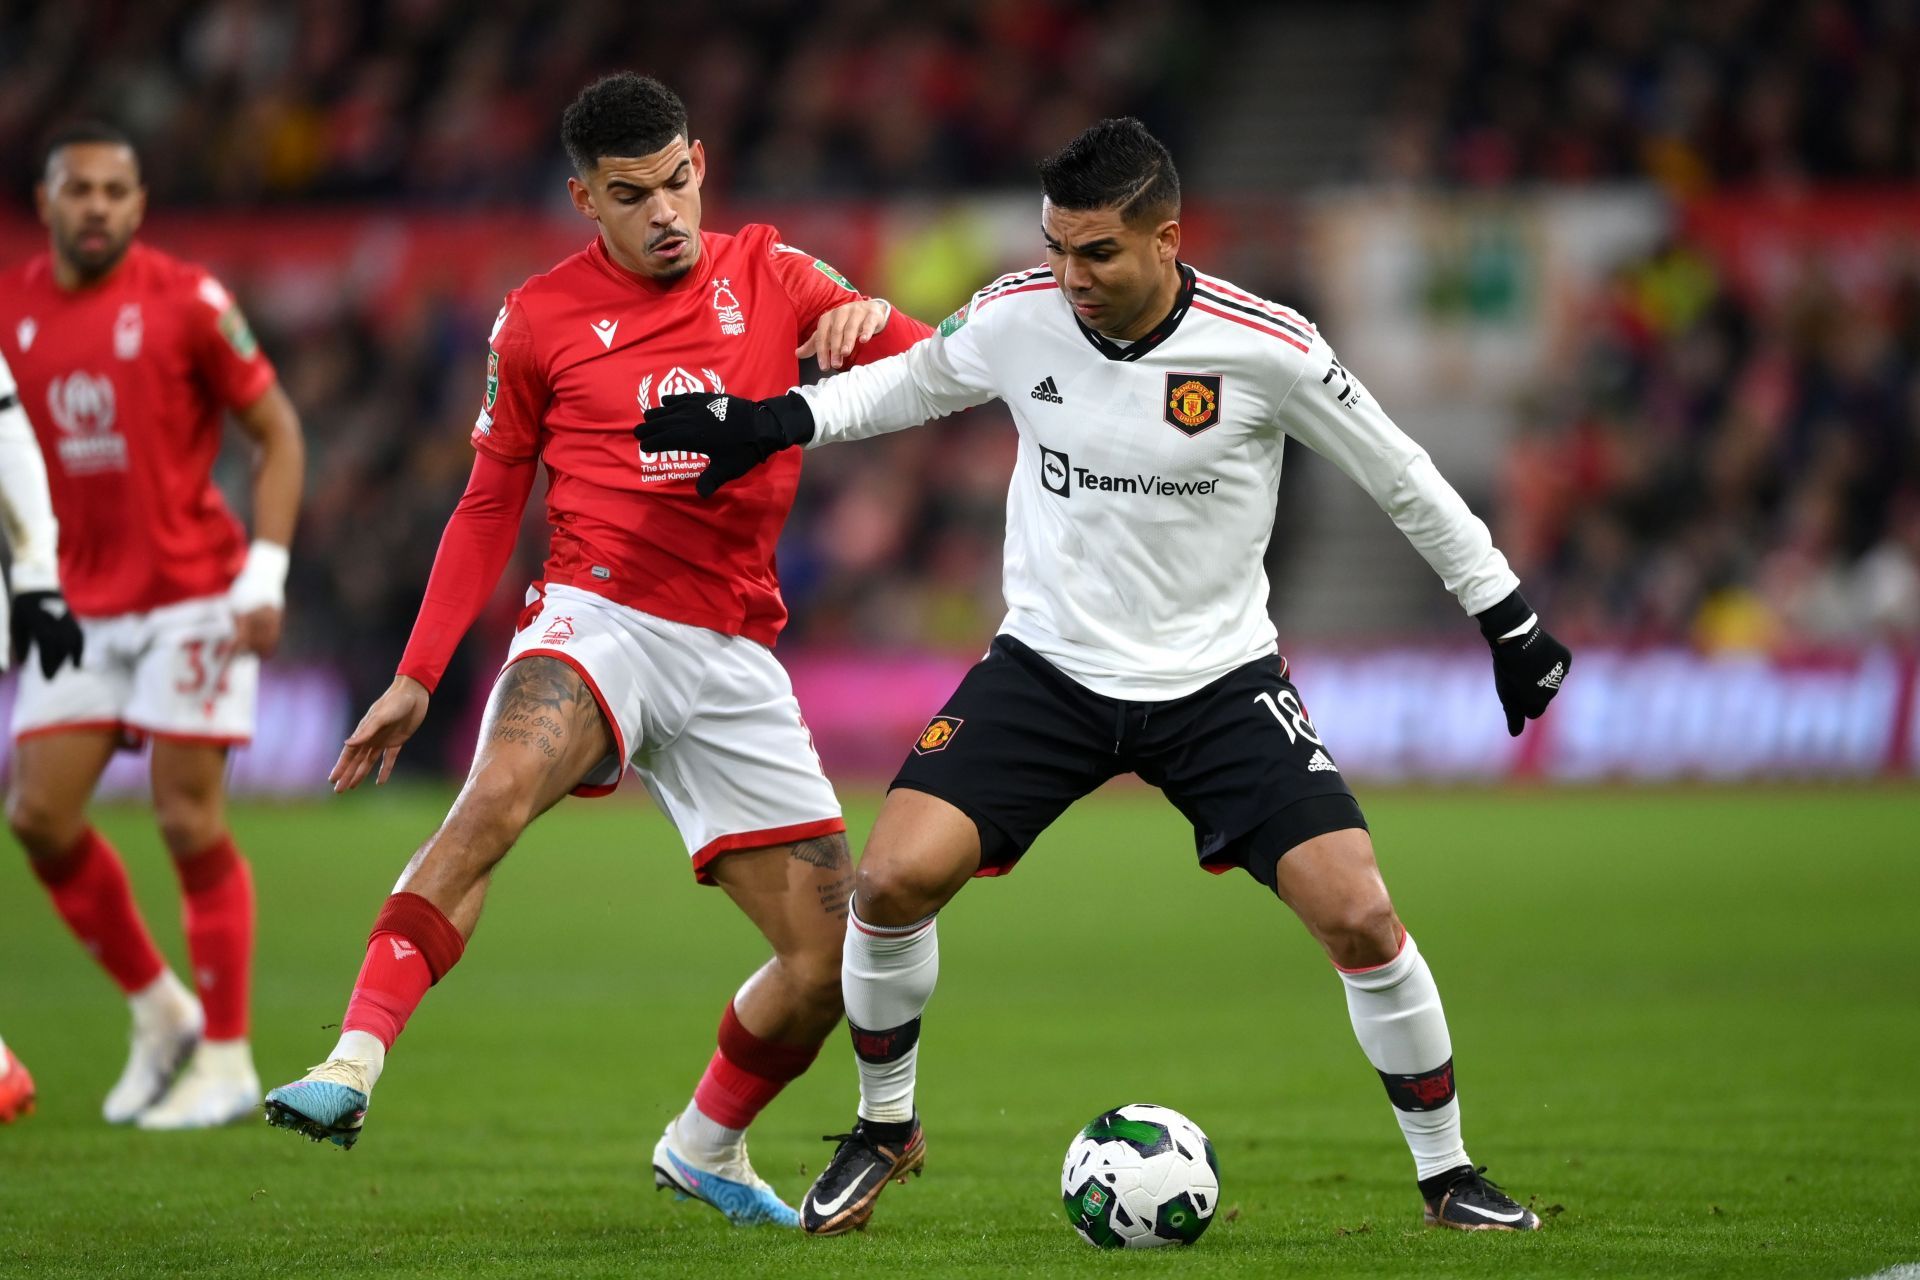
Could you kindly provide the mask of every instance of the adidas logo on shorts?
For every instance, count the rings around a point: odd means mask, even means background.
[[[1307,766],[1309,772],[1338,771],[1335,765],[1323,750],[1316,749],[1310,759]]]
[[[1030,393],[1031,398],[1060,405],[1064,403],[1063,396],[1059,393],[1053,378],[1049,376],[1036,385]]]

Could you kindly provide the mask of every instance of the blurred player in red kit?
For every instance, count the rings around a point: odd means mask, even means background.
[[[638,453],[632,423],[666,395],[698,391],[774,395],[795,380],[800,357],[816,354],[826,369],[901,352],[931,330],[858,293],[830,267],[756,224],[730,236],[699,229],[707,159],[675,94],[651,78],[621,73],[588,86],[566,112],[561,132],[577,176],[568,182],[575,208],[599,226],[593,244],[509,294],[492,331],[470,483],[444,535],[411,640],[392,684],[349,737],[333,776],[340,791],[390,772],[395,754],[423,720],[434,685],[507,564],[539,464],[547,466],[551,550],[492,694],[467,783],[440,828],[416,853],[377,918],[337,1046],[306,1078],[268,1093],[268,1122],[351,1147],[386,1055],[423,995],[460,957],[476,926],[491,873],[530,822],[565,796],[610,793],[630,764],[681,835],[698,881],[720,885],[766,937],[774,956],[745,982],[725,1011],[707,1073],[653,1152],[656,1184],[708,1202],[737,1224],[797,1225],[797,1216],[750,1167],[744,1130],[785,1084],[805,1070],[842,1014],[838,977],[851,868],[839,804],[819,765],[786,676],[769,649],[786,620],[773,553],[798,483],[798,454],[791,452],[715,499],[698,482],[705,456]]]
[[[127,136],[108,126],[80,125],[51,141],[37,198],[50,249],[0,277],[0,343],[43,454],[58,522],[60,585],[84,632],[83,660],[59,670],[24,663],[12,719],[16,763],[7,820],[66,924],[129,998],[133,1023],[130,1059],[102,1106],[106,1120],[154,1129],[200,1128],[232,1121],[260,1104],[247,1035],[254,909],[250,871],[226,828],[224,778],[229,748],[251,738],[259,661],[279,643],[288,555],[304,477],[300,422],[231,296],[205,269],[134,242],[146,206],[138,158]],[[196,996],[163,961],[132,898],[119,854],[87,821],[86,804],[115,750],[150,740],[152,791],[159,829],[179,875]],[[256,446],[252,545],[211,480],[229,411]]]

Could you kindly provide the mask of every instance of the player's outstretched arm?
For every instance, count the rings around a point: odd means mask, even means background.
[[[795,352],[797,359],[816,357],[822,370],[832,372],[847,366],[858,347],[870,341],[886,327],[892,315],[892,306],[883,299],[861,299],[837,306],[822,315],[814,331]]]
[[[385,783],[390,777],[402,745],[413,735],[425,718],[430,700],[429,691],[418,681],[404,674],[396,676],[389,689],[372,704],[346,742],[328,777],[336,794],[356,788],[378,766],[376,785]]]
[[[722,486],[741,477],[781,450],[811,441],[815,428],[812,414],[803,397],[793,392],[761,402],[732,395],[686,394],[664,396],[660,407],[648,410],[635,432],[643,452],[689,451],[706,454],[711,460],[696,482],[696,492],[708,499]]]
[[[284,613],[284,592],[292,540],[304,482],[305,450],[299,416],[277,381],[236,415],[242,429],[258,446],[253,492],[254,536],[245,564],[227,594],[235,617],[237,646],[243,651],[270,657],[280,642]]]
[[[1511,736],[1520,735],[1526,720],[1540,718],[1571,667],[1571,651],[1545,631],[1519,591],[1518,579],[1492,541],[1489,531],[1435,467],[1427,453],[1392,421],[1362,384],[1337,358],[1322,337],[1317,337],[1282,405],[1281,425],[1290,434],[1330,460],[1366,489],[1477,621],[1492,648],[1496,687]]]

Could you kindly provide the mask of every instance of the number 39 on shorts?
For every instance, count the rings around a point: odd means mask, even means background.
[[[1255,701],[1265,706],[1286,733],[1290,746],[1303,738],[1316,746],[1324,746],[1302,705],[1292,690],[1283,688],[1277,695],[1263,691],[1253,696]]]

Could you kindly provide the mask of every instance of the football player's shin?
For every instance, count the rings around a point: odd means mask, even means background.
[[[1340,970],[1355,1034],[1370,1063],[1382,1077],[1421,1179],[1469,1162],[1461,1138],[1459,1106],[1455,1093],[1450,1037],[1435,982],[1411,935],[1405,935],[1400,952],[1386,964],[1359,970]]]
[[[938,947],[935,917],[898,927],[868,924],[851,910],[843,955],[842,982],[846,1014],[857,1057],[861,1084],[860,1117],[875,1121],[904,1122],[912,1120],[920,1019],[938,978]]]

